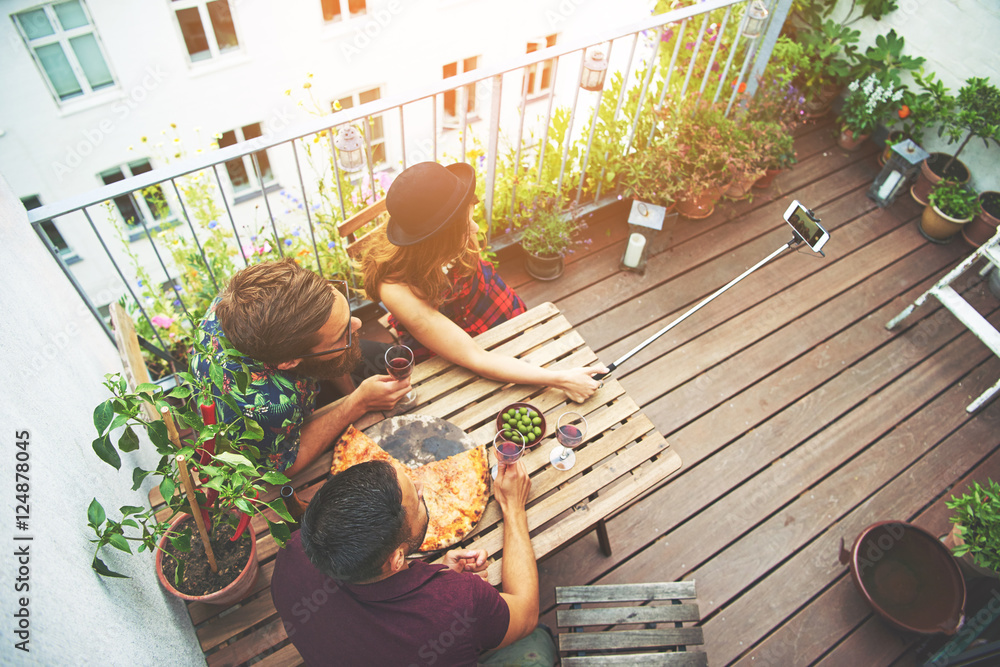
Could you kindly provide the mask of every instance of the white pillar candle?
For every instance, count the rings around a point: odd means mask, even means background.
[[[902,175],[899,171],[893,170],[887,177],[879,189],[878,193],[878,198],[883,201],[890,196],[897,184],[901,180]]]
[[[631,268],[636,268],[640,261],[645,243],[645,237],[639,233],[632,233],[629,238],[623,261],[624,265]]]

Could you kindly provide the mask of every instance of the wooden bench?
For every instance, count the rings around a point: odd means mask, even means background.
[[[695,581],[684,582],[556,587],[556,605],[570,605],[570,609],[557,609],[557,624],[561,630],[558,636],[559,651],[564,654],[561,660],[564,667],[579,665],[634,665],[707,666],[707,653],[688,650],[688,646],[704,644],[702,628],[691,626],[700,620],[698,604],[681,601],[695,599]],[[608,603],[634,603],[627,606],[608,607]],[[661,622],[666,627],[656,627]],[[641,628],[619,626],[642,626]]]

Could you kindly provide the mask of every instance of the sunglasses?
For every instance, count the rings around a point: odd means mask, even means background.
[[[299,358],[307,358],[327,355],[346,350],[351,347],[352,339],[352,313],[350,309],[350,303],[347,284],[345,280],[334,280],[328,279],[327,282],[347,299],[349,310],[349,317],[346,330],[346,344],[327,350],[298,355]]]

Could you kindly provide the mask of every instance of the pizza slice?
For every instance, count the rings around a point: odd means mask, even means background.
[[[435,551],[455,544],[475,528],[484,511],[489,499],[489,467],[484,446],[461,452],[444,460],[436,461],[417,468],[408,468],[385,451],[369,437],[350,425],[335,447],[330,473],[336,474],[356,464],[372,460],[388,461],[399,473],[407,474],[415,482],[423,483],[423,496],[428,508],[429,520],[427,533],[419,551]]]

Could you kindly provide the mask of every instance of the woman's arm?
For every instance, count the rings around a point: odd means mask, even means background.
[[[460,327],[433,307],[424,299],[416,295],[408,285],[396,283],[383,283],[380,287],[380,299],[411,335],[436,354],[481,376],[499,381],[552,387],[563,390],[572,401],[580,402],[590,397],[601,385],[590,376],[608,370],[602,366],[564,370],[553,370],[542,368],[508,356],[484,350]]]

